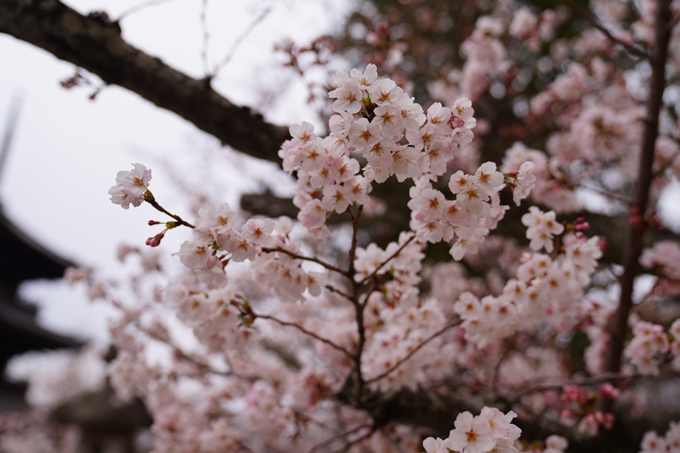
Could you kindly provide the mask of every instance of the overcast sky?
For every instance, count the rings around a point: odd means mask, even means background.
[[[126,211],[110,203],[107,191],[114,184],[117,171],[131,169],[131,162],[141,162],[154,169],[151,187],[158,200],[166,200],[169,208],[181,214],[187,208],[177,196],[182,191],[164,163],[196,179],[197,172],[191,169],[201,164],[205,149],[220,147],[214,140],[174,114],[157,108],[135,94],[114,86],[106,87],[93,102],[88,98],[95,88],[62,89],[59,82],[74,74],[74,65],[58,60],[51,54],[0,33],[0,55],[3,63],[0,73],[0,130],[4,130],[12,97],[23,96],[23,104],[12,147],[0,178],[0,200],[7,216],[36,240],[55,252],[82,265],[106,271],[115,270],[115,251],[117,243],[143,244],[146,238],[158,232],[145,224],[151,218],[163,219],[147,206]],[[301,82],[280,64],[282,57],[273,52],[274,44],[288,38],[305,45],[320,34],[336,30],[352,0],[209,0],[206,15],[209,35],[208,58],[213,65],[222,60],[249,25],[267,9],[271,10],[245,39],[213,83],[216,89],[237,104],[253,105],[265,89],[284,93],[276,103],[267,107],[265,113],[269,120],[285,125],[315,118],[312,110],[305,103],[305,91]],[[174,0],[129,15],[121,21],[123,36],[129,42],[191,76],[202,77],[204,72],[201,56],[204,36],[201,20],[202,0]],[[237,155],[225,151],[219,154],[218,164],[203,169],[220,168],[214,187],[216,199],[236,203],[240,189],[255,189],[264,169],[249,164]],[[28,296],[50,300],[40,317],[63,331],[89,324],[87,310],[82,301],[74,301],[75,305],[63,306],[51,300],[78,299],[62,287],[51,285],[27,291]],[[71,0],[64,2],[82,13],[105,11],[114,19],[130,8],[146,2],[139,0]],[[169,238],[164,245],[169,251],[187,237],[180,234]],[[274,182],[285,190],[285,177]],[[101,330],[99,326],[88,325],[89,330]]]

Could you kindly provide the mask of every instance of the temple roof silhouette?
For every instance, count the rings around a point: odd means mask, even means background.
[[[82,345],[81,341],[54,333],[38,325],[35,318],[36,308],[26,301],[22,300],[17,291],[21,283],[29,280],[61,278],[66,268],[76,264],[55,254],[34,240],[7,218],[0,203],[0,373],[2,375],[7,362],[12,356],[32,350],[40,350],[76,347]],[[22,390],[16,386],[10,384],[2,378],[0,382],[0,394],[8,396]]]

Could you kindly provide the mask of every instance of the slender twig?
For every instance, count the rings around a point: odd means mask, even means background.
[[[585,418],[588,415],[586,411],[582,411],[579,416],[575,419],[573,424],[567,427],[562,433],[562,437],[567,438],[567,439],[572,438],[573,434],[579,429],[582,422]],[[539,420],[543,418],[543,414],[540,415]],[[550,406],[546,405],[546,409]]]
[[[231,60],[237,49],[249,34],[255,29],[258,24],[264,20],[273,8],[270,6],[265,9],[257,16],[253,20],[248,26],[234,41],[231,47],[223,59],[214,68],[210,76],[214,78]]]
[[[584,184],[578,184],[582,188],[594,192],[604,196],[612,200],[617,201],[627,206],[632,205],[632,201],[629,199],[619,195],[617,195],[603,189]]]
[[[306,329],[298,324],[292,322],[284,321],[272,316],[268,315],[263,315],[252,312],[251,313],[254,319],[257,318],[270,320],[281,325],[286,326],[292,327],[298,330],[306,335],[324,343],[341,352],[353,360],[354,357],[351,353],[342,347],[336,344],[330,340],[322,337]]]
[[[652,177],[653,178],[655,178],[664,173],[672,166],[674,161],[679,157],[680,157],[680,149],[677,149],[672,155],[667,158],[667,162],[666,164],[661,166],[657,171],[653,172]]]
[[[236,442],[238,443],[239,448],[243,449],[247,452],[251,453],[255,453],[254,450],[253,450],[241,441]]]
[[[352,217],[352,239],[348,255],[349,263],[348,262],[347,278],[351,281],[352,287],[352,301],[355,311],[355,319],[357,328],[358,338],[356,353],[354,357],[355,362],[353,371],[355,378],[355,392],[354,396],[356,405],[361,407],[361,402],[364,389],[364,380],[361,368],[361,362],[366,340],[364,321],[364,311],[366,303],[360,304],[358,300],[359,292],[359,285],[355,280],[356,271],[354,263],[358,241],[357,240],[360,220],[364,205],[360,205],[357,209],[356,215],[350,208],[349,212]]]
[[[640,153],[640,158],[632,208],[636,210],[638,216],[644,219],[649,201],[649,194],[652,181],[655,147],[659,132],[659,118],[663,103],[663,96],[666,84],[665,69],[672,29],[670,24],[671,20],[670,0],[657,0],[655,39],[650,60],[652,72],[649,82],[650,91],[648,101]],[[605,371],[615,373],[619,372],[628,326],[629,315],[633,305],[632,295],[634,282],[639,272],[639,258],[642,252],[644,237],[648,226],[645,220],[629,222],[622,263],[624,271],[620,279],[620,294],[619,305],[609,329],[610,341],[605,364]]]
[[[208,0],[202,0],[200,19],[202,31],[202,43],[201,58],[203,66],[205,77],[209,80],[212,76],[209,69],[208,55],[209,33],[207,23],[207,12]]]
[[[156,201],[151,192],[147,190],[145,194],[145,201],[151,205],[157,210],[171,217],[177,221],[178,225],[182,225],[188,227],[192,229],[196,228],[195,226],[188,222],[184,220],[179,216],[171,213],[164,208]]]
[[[335,441],[335,440],[340,439],[355,433],[366,428],[370,428],[374,425],[371,423],[365,423],[367,424],[360,425],[349,430],[335,435],[316,445],[311,449],[310,449],[308,453],[312,453],[315,451],[326,447]]]
[[[346,275],[346,271],[335,266],[320,259],[313,257],[309,257],[305,256],[292,252],[280,247],[273,248],[262,248],[262,251],[266,253],[278,252],[286,254],[296,259],[313,262],[319,264],[325,268],[332,271],[342,274],[343,276]]]
[[[168,338],[163,338],[142,326],[139,322],[135,322],[135,326],[139,331],[160,342],[170,347],[174,352],[177,355],[181,358],[198,366],[211,374],[222,376],[229,376],[241,378],[245,378],[243,376],[239,376],[231,371],[224,372],[222,371],[216,370],[206,363],[198,359],[183,351],[180,347],[176,345]],[[250,379],[254,381],[256,379]]]
[[[377,426],[373,425],[368,433],[365,434],[352,441],[345,442],[345,444],[338,450],[333,451],[333,453],[341,453],[349,451],[351,447],[368,439],[377,431]]]
[[[632,55],[645,59],[649,59],[649,54],[644,50],[636,46],[626,42],[612,35],[611,32],[598,21],[593,14],[583,8],[573,0],[565,0],[566,3],[579,15],[594,27],[596,28],[606,35],[608,39],[624,47]]]
[[[317,420],[301,411],[296,409],[293,409],[295,416],[301,419],[314,424],[322,428],[332,432],[338,433],[338,430],[321,421]]]
[[[388,441],[397,452],[398,453],[404,453],[403,449],[402,449],[392,437],[385,429],[381,428],[379,431],[383,434]]]
[[[355,272],[354,261],[355,261],[358,238],[357,239],[358,231],[358,226],[359,222],[363,209],[363,205],[360,205],[357,210],[356,216],[353,212],[350,207],[348,211],[352,217],[353,221],[352,223],[353,229],[351,244],[350,249],[348,255],[348,261],[349,259],[347,274],[353,278]]]
[[[372,378],[367,380],[366,383],[369,384],[379,380],[385,377],[394,371],[405,362],[409,359],[417,352],[423,347],[431,341],[439,336],[451,328],[459,325],[463,320],[459,318],[446,325],[442,328],[427,338],[412,350],[405,356],[391,367],[384,372]]]
[[[119,22],[123,19],[130,15],[148,7],[152,6],[156,6],[161,4],[168,3],[175,0],[153,0],[151,1],[147,1],[132,7],[126,10],[119,15],[115,22]]]
[[[374,271],[359,282],[359,285],[363,285],[368,281],[374,278],[380,270],[384,267],[393,259],[409,244],[415,239],[415,234],[414,234],[403,243],[390,257],[383,261],[383,263],[378,266]]]
[[[509,396],[502,397],[511,404],[515,404],[522,398],[527,395],[550,390],[558,390],[568,385],[585,386],[604,383],[604,382],[619,381],[629,379],[636,379],[642,377],[641,375],[631,375],[616,373],[604,373],[604,374],[597,376],[579,379],[552,384],[540,384],[521,391]]]
[[[377,279],[373,278],[375,279],[371,280],[371,284],[368,289],[363,295],[363,299],[357,304],[361,307],[365,307],[371,295],[376,289],[380,283]]]
[[[352,301],[352,296],[330,285],[326,285],[325,288],[329,291],[333,293],[337,294],[351,301]]]
[[[499,379],[500,368],[503,362],[507,357],[509,353],[513,350],[512,345],[514,337],[506,341],[505,347],[502,354],[494,368],[494,372],[492,378],[491,389],[496,392]]]

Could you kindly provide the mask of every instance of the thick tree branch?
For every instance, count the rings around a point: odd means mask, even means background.
[[[118,23],[109,21],[105,14],[83,16],[57,0],[0,0],[0,33],[5,33],[44,49],[59,58],[83,68],[100,77],[105,83],[118,85],[136,93],[159,107],[172,111],[218,139],[224,144],[257,158],[279,162],[277,153],[281,143],[289,137],[287,128],[270,124],[249,108],[235,105],[212,89],[208,80],[194,79],[170,67],[158,58],[149,55],[129,44],[122,37]]]
[[[671,21],[670,0],[658,0],[657,5],[655,42],[650,59],[652,73],[649,83],[650,89],[644,126],[643,138],[641,146],[639,167],[632,207],[644,219],[647,211],[650,187],[652,182],[655,147],[659,131],[659,117],[663,102],[663,95],[666,83],[665,70],[672,27]],[[642,251],[644,238],[647,228],[645,220],[634,222],[632,215],[627,230],[623,259],[624,272],[620,279],[621,294],[617,311],[610,329],[611,338],[606,361],[606,372],[619,372],[627,329],[629,313],[632,307],[632,297],[634,281],[640,270],[638,261]]]
[[[629,218],[628,214],[610,215],[593,213],[586,210],[562,216],[568,222],[582,216],[587,219],[590,226],[587,236],[599,236],[607,239],[607,246],[604,261],[619,264],[622,260],[626,229]],[[398,239],[398,233],[408,228],[409,216],[408,208],[398,210],[390,204],[385,214],[373,217],[363,216],[360,226],[374,242],[383,246]],[[275,218],[284,215],[295,219],[300,209],[294,206],[291,199],[278,197],[269,191],[261,194],[244,194],[241,199],[241,209],[256,215],[263,215]],[[502,198],[503,204],[512,206],[499,225],[491,234],[516,239],[519,243],[528,244],[526,237],[526,228],[521,222],[521,216],[527,212],[526,206],[515,208],[509,196]],[[679,240],[679,235],[665,228],[654,228],[645,237],[645,246],[661,240]],[[332,215],[329,220],[329,224],[336,224],[350,221],[348,216]],[[365,246],[367,241],[363,237],[358,245]],[[401,207],[406,207],[402,200]],[[445,254],[448,254],[448,247]]]

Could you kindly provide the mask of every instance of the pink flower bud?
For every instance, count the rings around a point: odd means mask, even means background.
[[[605,413],[598,411],[596,411],[594,415],[596,421],[600,424],[605,428],[607,429],[611,429],[613,425],[614,417],[612,413]]]
[[[607,382],[603,384],[602,384],[599,390],[599,392],[603,397],[611,399],[614,399],[619,396],[620,392],[617,388],[614,387],[611,383]]]
[[[165,234],[165,231],[162,232],[153,237],[148,238],[146,242],[146,245],[151,247],[155,247],[159,246]]]

